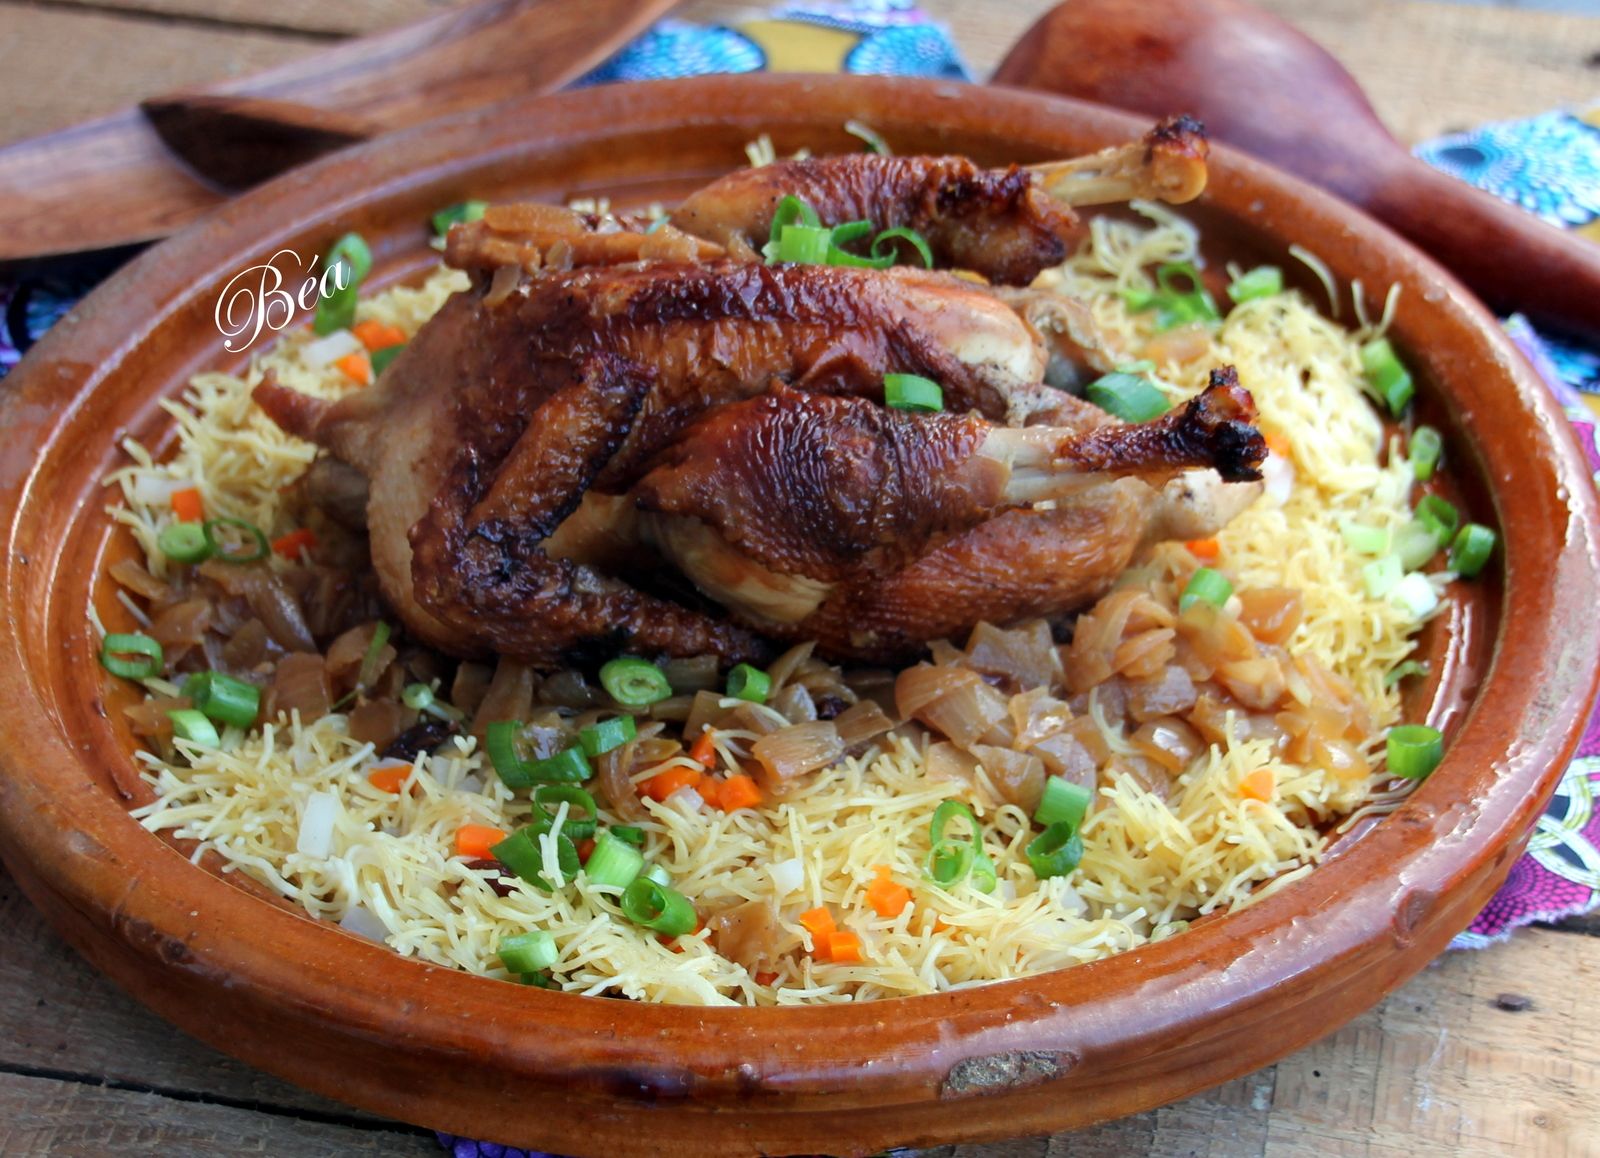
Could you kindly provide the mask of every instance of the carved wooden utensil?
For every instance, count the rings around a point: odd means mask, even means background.
[[[1043,16],[1009,53],[992,79],[997,83],[1049,90],[1152,115],[1188,111],[1201,118],[1214,136],[1329,189],[1380,219],[1441,261],[1494,308],[1519,310],[1547,324],[1600,336],[1600,250],[1413,158],[1382,124],[1353,77],[1325,50],[1283,20],[1238,0],[1067,0]]]
[[[674,5],[673,0],[481,0],[390,31],[355,39],[263,73],[150,100],[133,109],[0,149],[0,260],[82,251],[150,239],[172,232],[244,188],[358,140],[448,114],[558,88],[599,63]]]

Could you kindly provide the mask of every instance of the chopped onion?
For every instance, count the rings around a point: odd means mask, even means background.
[[[839,760],[845,752],[837,729],[831,721],[815,721],[785,728],[763,737],[752,744],[752,754],[760,764],[761,779],[768,791],[778,791],[784,783],[799,776],[826,768]]]
[[[1269,454],[1261,466],[1264,483],[1263,497],[1271,507],[1281,507],[1288,501],[1295,481],[1295,469],[1289,458],[1276,454]]]
[[[458,791],[465,793],[482,794],[484,790],[484,781],[475,774],[468,774],[461,779],[456,787]]]
[[[348,329],[339,329],[328,335],[308,343],[301,350],[302,361],[309,367],[315,369],[330,365],[346,355],[360,351],[363,347],[359,339]]]
[[[769,865],[768,870],[773,880],[776,894],[780,896],[800,890],[804,885],[804,867],[800,858],[795,857]]]
[[[675,807],[681,811],[691,814],[696,814],[704,810],[704,799],[696,790],[690,787],[684,787],[672,793],[664,802],[668,807]]]
[[[1389,598],[1403,607],[1415,618],[1421,619],[1432,613],[1439,605],[1438,593],[1425,574],[1412,571],[1404,576],[1389,593]]]
[[[130,496],[134,502],[147,506],[163,506],[169,503],[173,494],[185,490],[192,489],[196,486],[191,479],[154,477],[147,474],[142,473],[135,477],[130,488]]]
[[[308,797],[301,819],[296,846],[297,854],[320,859],[325,858],[331,853],[334,830],[339,810],[338,798],[333,793],[317,791]]]
[[[383,921],[357,901],[349,907],[338,923],[341,928],[347,931],[380,943],[385,942],[389,932]]]

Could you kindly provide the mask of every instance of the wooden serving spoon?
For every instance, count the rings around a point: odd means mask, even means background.
[[[1600,248],[1543,223],[1538,218],[1419,161],[1386,130],[1355,80],[1332,55],[1286,22],[1238,0],[1067,0],[1041,18],[1008,54],[992,79],[996,83],[1043,89],[1156,116],[1188,111],[1203,120],[1214,139],[1239,147],[1342,196],[1394,228],[1448,267],[1491,306],[1503,311],[1519,310],[1546,324],[1600,337]]]

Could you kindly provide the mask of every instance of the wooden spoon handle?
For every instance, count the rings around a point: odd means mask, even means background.
[[[1479,190],[1406,154],[1384,164],[1362,203],[1365,208],[1446,265],[1492,307],[1502,312],[1519,311],[1544,324],[1600,338],[1600,247],[1545,223],[1529,212]]]

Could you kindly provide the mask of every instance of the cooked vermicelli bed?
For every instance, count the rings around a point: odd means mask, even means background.
[[[1457,528],[1402,560],[1417,527],[1455,512],[1413,506],[1439,449],[1418,468],[1371,398],[1398,379],[1379,361],[1382,323],[1341,327],[1272,270],[1238,271],[1235,303],[1207,318],[1169,271],[1199,263],[1196,230],[1168,209],[1141,204],[1142,221],[1096,219],[1078,251],[1034,286],[1087,304],[1105,361],[1137,384],[1100,386],[1107,408],[1165,406],[1199,395],[1216,365],[1235,366],[1271,448],[1262,496],[1209,539],[1155,544],[1080,614],[979,627],[896,666],[829,662],[803,641],[763,665],[645,654],[563,666],[452,658],[416,639],[388,610],[375,582],[356,496],[309,484],[316,446],[284,432],[250,397],[264,378],[320,400],[357,392],[469,280],[443,267],[420,284],[362,296],[332,336],[286,335],[242,375],[200,374],[168,408],[179,429],[176,451],[161,462],[130,441],[112,512],[143,553],[113,568],[122,606],[104,654],[112,673],[142,680],[148,697],[128,713],[153,798],[135,816],[326,920],[424,961],[578,993],[696,1004],[810,1004],[912,995],[1059,969],[1181,934],[1194,919],[1235,908],[1314,869],[1341,821],[1389,806],[1439,759],[1424,736],[1396,749],[1400,679],[1415,672],[1412,638],[1456,576],[1433,559]],[[925,384],[895,386],[932,407]],[[155,659],[125,635],[159,642]]]

